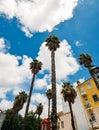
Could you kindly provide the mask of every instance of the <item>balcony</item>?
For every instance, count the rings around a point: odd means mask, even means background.
[[[90,103],[87,103],[85,106],[86,109],[88,110],[92,110],[92,105],[91,107]]]
[[[87,95],[86,91],[82,91],[81,94],[81,96],[86,96]]]

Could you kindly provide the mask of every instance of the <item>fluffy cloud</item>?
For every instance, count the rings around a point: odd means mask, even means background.
[[[24,55],[23,57],[11,55],[11,54],[7,52],[5,53],[6,49],[5,46],[5,40],[2,38],[0,38],[0,90],[1,94],[0,98],[6,98],[6,93],[11,91],[12,90],[13,90],[13,94],[16,94],[16,91],[19,92],[18,90],[22,90],[22,86],[24,86],[24,84],[28,82],[31,78],[31,73],[29,69],[29,63],[30,63],[32,59],[27,57],[27,56]],[[4,49],[5,51],[3,51]]]
[[[5,47],[4,40],[3,38],[0,38],[0,51],[3,51]]]
[[[76,41],[75,44],[77,47],[84,45],[79,41]]]
[[[40,79],[36,79],[35,84],[35,88],[40,90],[41,89],[46,88],[47,84],[48,85],[47,81],[48,79],[48,75],[45,75],[44,77]]]
[[[26,80],[30,74],[29,69],[27,68],[29,68],[28,64],[30,63],[30,59],[26,56],[23,56],[21,60],[22,60],[22,65],[19,65],[19,58],[20,58],[22,57],[17,57],[13,55],[8,54],[10,53],[4,54],[5,53],[0,53],[0,62],[1,60],[0,69],[0,86],[3,87],[13,87],[13,85],[16,86],[20,84]]]
[[[52,31],[57,24],[59,24],[59,23],[69,19],[73,16],[73,11],[76,6],[77,6],[78,0],[46,0],[30,0],[32,1],[26,0],[7,0],[0,0],[0,14],[3,14],[7,16],[7,18],[11,19],[15,17],[17,18],[20,24],[21,30],[24,31],[27,36],[31,37],[33,35],[30,33],[35,32],[42,32],[48,30],[48,31]]]
[[[68,75],[72,75],[78,71],[79,70],[79,66],[76,60],[77,59],[73,57],[72,52],[71,46],[70,46],[66,40],[63,40],[60,45],[60,49],[59,47],[55,53],[56,70],[57,78],[59,80],[66,79]],[[43,66],[42,71],[46,70],[50,70],[51,66],[50,61],[51,61],[50,56],[51,58],[50,54],[51,55],[49,50],[48,49],[45,45],[45,41],[40,48],[40,50],[38,54],[38,59],[43,62]]]
[[[6,110],[12,108],[13,104],[12,102],[4,99],[4,101],[3,99],[0,103],[0,109],[2,110]]]

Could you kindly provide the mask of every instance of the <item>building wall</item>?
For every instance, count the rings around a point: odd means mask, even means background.
[[[96,84],[95,84],[93,79],[92,78],[88,80],[83,83],[78,82],[78,86],[77,86],[81,101],[82,101],[82,104],[84,108],[87,121],[88,121],[89,129],[91,129],[92,125],[94,126],[92,127],[99,127],[99,91],[96,86]],[[92,124],[91,126],[90,118],[92,120]]]
[[[2,113],[0,113],[0,130],[1,130],[2,125],[5,118],[5,115]]]
[[[75,100],[75,102],[72,106],[73,111],[75,118],[76,122],[75,120],[77,126],[77,130],[89,130],[88,123],[88,121],[87,121],[85,113],[84,108],[83,106],[80,98],[78,93],[77,91],[77,96]],[[64,113],[69,112],[70,112],[67,101],[66,104],[63,99],[63,111]]]
[[[71,121],[71,117],[70,112],[66,113],[61,112],[59,113],[58,126],[58,130],[72,130]]]

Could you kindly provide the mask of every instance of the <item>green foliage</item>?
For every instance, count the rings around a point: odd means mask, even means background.
[[[26,101],[28,96],[27,95],[25,92],[26,91],[21,91],[23,92],[19,92],[19,93],[15,98],[12,110],[14,114],[18,113],[23,107],[23,106]]]
[[[62,90],[61,93],[63,96],[65,102],[68,101],[72,103],[74,103],[75,97],[76,99],[77,94],[75,90],[71,84],[69,83],[71,82],[64,82],[62,86]]]
[[[40,71],[38,70],[41,70],[42,66],[42,62],[41,62],[36,59],[34,60],[32,60],[34,61],[30,63],[30,68],[32,72],[32,73],[36,74]]]
[[[12,120],[9,118],[7,118],[5,119],[1,130],[22,130],[23,124],[23,117],[22,116],[18,114],[18,115],[15,116],[13,120]],[[37,117],[33,111],[32,111],[28,113],[26,124],[25,123],[26,130],[40,130],[40,126],[42,119]],[[10,116],[11,112],[10,114],[8,109],[6,113],[8,113],[6,114]]]
[[[46,91],[46,95],[49,100],[52,99],[52,91],[53,90],[49,89]]]
[[[35,114],[31,115],[33,114],[29,114],[27,118],[26,125],[26,130],[40,130],[40,126],[42,119],[41,118],[37,118]]]
[[[3,123],[3,125],[1,129],[2,130],[21,130],[22,126],[22,123],[23,119],[21,115],[17,115],[12,119],[10,118],[6,118]],[[10,115],[12,113],[9,113],[9,117]]]
[[[39,103],[37,106],[36,113],[36,115],[37,113],[39,118],[40,116],[41,115],[43,111],[43,107],[42,103]]]
[[[84,64],[85,67],[91,67],[92,59],[90,55],[88,54],[86,54],[82,53],[81,55],[80,53],[79,61],[80,65]]]
[[[46,42],[46,46],[48,46],[48,48],[51,52],[52,50],[56,51],[56,49],[60,47],[59,43],[60,45],[60,42],[57,36],[51,35],[53,36],[51,36],[48,38],[46,40],[47,44]]]

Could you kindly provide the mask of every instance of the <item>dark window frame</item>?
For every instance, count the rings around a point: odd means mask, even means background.
[[[92,97],[94,101],[95,102],[99,102],[99,98],[97,94],[93,94],[95,95],[92,95]]]

